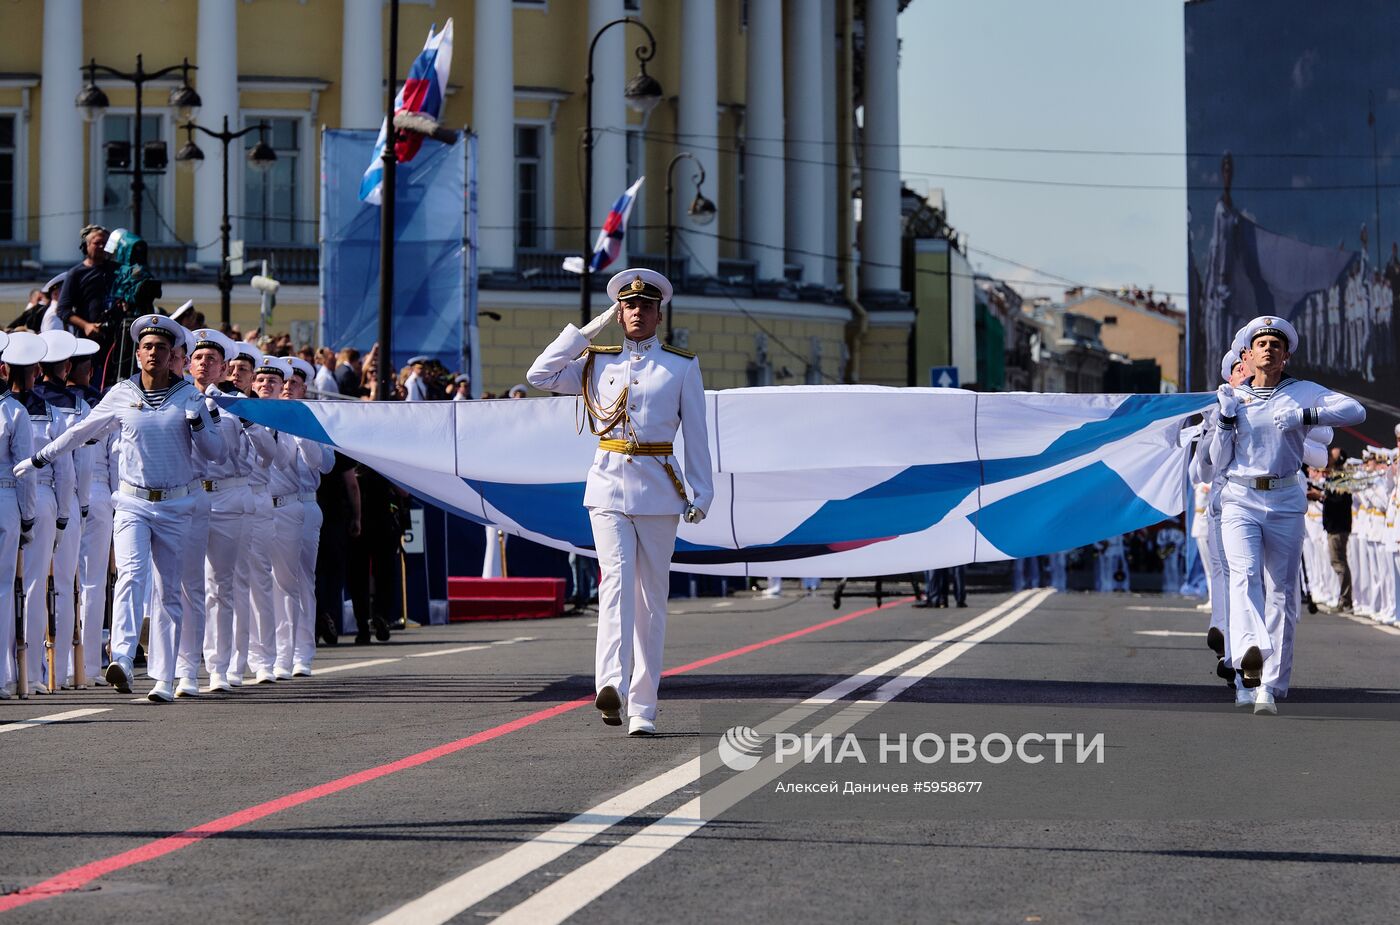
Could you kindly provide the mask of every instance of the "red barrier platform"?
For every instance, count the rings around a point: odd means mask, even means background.
[[[555,618],[562,616],[564,611],[565,580],[561,578],[493,578],[449,577],[448,582],[448,613],[450,622]]]

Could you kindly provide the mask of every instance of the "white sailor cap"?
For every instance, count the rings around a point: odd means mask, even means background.
[[[183,318],[186,313],[194,311],[194,301],[189,299],[169,315],[171,319],[178,322]]]
[[[1395,426],[1394,431],[1397,437],[1400,437],[1400,422]]]
[[[130,330],[130,336],[133,342],[139,343],[143,337],[149,334],[155,334],[163,337],[170,341],[171,345],[184,344],[185,330],[174,321],[167,316],[156,314],[147,314],[136,319],[132,324]]]
[[[51,293],[54,289],[59,288],[64,284],[67,276],[67,270],[60,273],[51,279],[42,287],[41,291],[46,294]]]
[[[9,341],[9,334],[0,329],[0,353],[3,353],[4,350]],[[1400,431],[1400,427],[1396,430]]]
[[[196,350],[203,348],[209,348],[218,350],[226,361],[231,359],[238,355],[238,347],[234,341],[217,329],[207,328],[198,328],[191,332],[193,343],[191,354]]]
[[[1221,376],[1222,380],[1228,382],[1235,366],[1242,362],[1242,361],[1237,351],[1231,350],[1224,355],[1221,362]]]
[[[99,352],[101,348],[99,342],[86,338],[78,337],[76,347],[73,356],[76,359],[82,358],[94,355]]]
[[[616,302],[626,301],[638,298],[643,298],[669,303],[673,294],[672,283],[661,273],[645,268],[628,268],[614,275],[608,282],[607,291],[609,298]]]
[[[286,358],[268,354],[264,354],[260,363],[256,365],[255,373],[260,374],[268,373],[279,375],[285,380],[292,375],[292,367]]]
[[[240,359],[246,359],[255,369],[262,362],[262,352],[252,343],[245,341],[235,341],[234,345],[236,349],[236,353],[226,358],[227,360]]]
[[[1293,325],[1284,318],[1274,315],[1268,315],[1255,318],[1246,324],[1244,328],[1247,346],[1252,346],[1257,338],[1264,335],[1274,335],[1284,340],[1290,353],[1296,352],[1299,341],[1297,332]]]
[[[39,333],[39,337],[45,342],[46,350],[43,362],[50,363],[58,363],[71,358],[76,351],[77,341],[76,336],[65,330],[50,330]]]
[[[433,357],[425,355],[416,355],[416,356],[409,358],[406,365],[411,366],[421,364],[428,364],[433,361]]]
[[[1247,326],[1237,330],[1231,342],[1231,350],[1238,354],[1242,354],[1249,346],[1248,334]]]
[[[303,381],[308,383],[315,377],[315,372],[310,363],[299,357],[288,357],[284,358],[290,366],[292,372],[300,376]]]
[[[10,333],[6,346],[0,356],[0,361],[16,366],[26,366],[35,364],[43,360],[47,351],[47,343],[37,334],[26,331]]]

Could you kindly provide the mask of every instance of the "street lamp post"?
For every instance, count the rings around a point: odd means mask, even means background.
[[[376,399],[383,401],[391,399],[396,372],[392,366],[392,309],[394,278],[394,236],[395,230],[397,154],[396,150],[397,134],[394,124],[397,90],[397,54],[399,23],[399,0],[390,0],[390,31],[387,66],[386,140],[382,156],[383,171],[381,192],[380,291],[379,295],[377,379]]]
[[[584,142],[583,246],[583,263],[580,287],[581,309],[581,327],[591,320],[590,302],[592,242],[590,213],[592,208],[593,178],[593,114],[594,55],[599,38],[611,27],[621,24],[632,24],[641,28],[647,37],[649,44],[636,46],[635,55],[639,63],[639,73],[628,81],[624,88],[624,98],[630,107],[644,113],[650,111],[662,99],[662,88],[658,81],[646,73],[646,63],[655,57],[656,43],[653,33],[642,21],[631,17],[623,17],[604,24],[593,36],[589,46],[586,85],[586,116]]]
[[[143,148],[141,136],[144,84],[178,71],[182,72],[182,84],[171,90],[169,101],[180,122],[188,122],[193,119],[201,104],[199,96],[189,83],[189,72],[198,68],[184,59],[181,63],[150,72],[144,69],[143,56],[138,53],[135,71],[125,72],[90,60],[89,64],[80,68],[87,73],[88,81],[74,102],[90,122],[100,119],[110,104],[107,96],[95,82],[98,72],[135,85],[135,110],[132,131],[132,148],[131,153],[132,173],[131,194],[132,230],[138,237],[142,235],[141,206],[145,188],[143,176]]]
[[[266,142],[267,123],[263,121],[235,132],[230,131],[228,116],[224,115],[222,130],[217,132],[191,122],[186,122],[181,127],[187,131],[187,142],[176,155],[177,164],[196,168],[204,161],[204,155],[194,141],[194,132],[199,131],[220,142],[223,148],[222,171],[222,195],[221,258],[218,281],[221,306],[220,321],[226,329],[231,323],[231,292],[233,287],[232,274],[229,262],[231,228],[229,202],[229,162],[228,151],[230,143],[255,131],[259,132],[259,141],[248,151],[248,160],[251,167],[261,171],[269,170],[276,160],[276,153]]]
[[[704,196],[701,189],[706,176],[702,162],[690,152],[679,152],[669,161],[666,172],[666,227],[665,250],[665,276],[675,285],[671,277],[675,229],[673,214],[674,203],[673,170],[680,161],[688,159],[694,163],[698,172],[695,178],[696,189],[694,197],[687,210],[694,223],[702,226],[710,224],[716,216],[717,208],[714,202]],[[673,299],[667,305],[666,330],[666,344],[673,344]]]

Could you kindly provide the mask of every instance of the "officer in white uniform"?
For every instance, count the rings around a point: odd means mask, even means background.
[[[308,439],[296,438],[297,451],[293,461],[297,475],[298,499],[302,508],[298,582],[299,604],[293,634],[292,677],[311,676],[316,644],[315,568],[323,519],[317,500],[317,492],[323,475],[331,471],[335,461],[333,448]],[[305,400],[309,381],[313,381],[315,373],[310,364],[298,357],[291,357],[292,376],[284,384],[284,399]]]
[[[278,625],[276,575],[281,566],[274,558],[275,493],[280,474],[290,463],[295,448],[291,437],[263,428],[257,433],[250,426],[248,434],[253,435],[256,460],[251,471],[254,507],[246,544],[246,571],[242,580],[249,591],[251,607],[247,655],[249,668],[259,684],[290,678],[291,642],[290,627],[283,628]],[[253,378],[253,395],[263,399],[280,400],[283,386],[291,368],[283,358],[264,354],[258,364]],[[279,661],[284,651],[287,665],[279,671]]]
[[[107,591],[112,542],[113,510],[112,495],[118,488],[117,467],[112,452],[116,434],[109,433],[104,437],[91,440],[77,452],[80,459],[86,453],[90,467],[90,485],[86,497],[79,499],[87,508],[82,517],[78,562],[79,599],[78,610],[82,634],[85,676],[92,685],[105,686],[106,682],[101,673],[103,654],[103,632],[107,614]],[[101,349],[97,342],[79,337],[77,349],[70,363],[67,388],[77,398],[81,398],[91,409],[100,402],[103,393],[92,385],[93,371],[91,357]]]
[[[206,402],[189,381],[170,375],[170,350],[183,336],[183,329],[165,316],[145,315],[130,326],[141,372],[116,384],[85,419],[15,468],[17,477],[42,469],[84,443],[119,427],[120,488],[115,498],[114,543],[118,576],[112,620],[111,658],[106,677],[121,693],[130,693],[132,670],[149,583],[155,579],[161,598],[151,617],[150,638],[152,663],[161,667],[147,699],[158,702],[173,701],[174,668],[183,611],[181,598],[182,554],[191,516],[190,484],[194,477],[191,465],[193,447],[215,460],[227,456],[223,438],[215,431]]]
[[[673,287],[663,275],[646,269],[627,269],[611,278],[607,290],[615,304],[581,330],[570,323],[536,360],[526,376],[532,386],[564,394],[582,394],[591,429],[601,440],[586,482],[584,505],[588,509],[601,571],[595,675],[596,705],[608,725],[619,725],[625,704],[631,735],[653,735],[662,662],[670,563],[680,516],[699,524],[714,497],[700,362],[691,353],[660,343],[655,334]],[[589,342],[615,318],[625,328],[623,345],[597,348]],[[679,429],[684,439],[684,474],[693,495],[688,499],[672,444]]]
[[[18,553],[23,535],[25,545],[29,545],[36,517],[35,480],[18,480],[10,476],[13,466],[32,455],[32,427],[26,407],[13,390],[16,384],[26,391],[25,379],[33,376],[33,366],[44,354],[46,347],[37,335],[27,332],[10,335],[0,332],[0,362],[4,363],[10,387],[0,397],[0,699],[8,699],[17,693],[17,666],[15,658],[15,637],[16,623],[14,587]]]
[[[1232,666],[1242,673],[1244,686],[1255,689],[1254,712],[1276,713],[1275,696],[1285,692],[1292,647],[1284,647],[1297,618],[1305,491],[1299,473],[1308,429],[1318,425],[1331,427],[1361,424],[1367,412],[1358,402],[1313,383],[1287,377],[1284,366],[1299,344],[1296,330],[1285,319],[1263,315],[1247,324],[1248,360],[1254,374],[1252,382],[1236,387],[1222,385],[1218,390],[1219,426],[1212,438],[1210,458],[1225,474],[1221,519],[1222,542],[1230,573],[1230,653]]]
[[[432,358],[424,356],[416,356],[407,361],[412,371],[404,383],[408,401],[419,401],[428,400],[428,390],[426,381],[424,377],[424,367]]]

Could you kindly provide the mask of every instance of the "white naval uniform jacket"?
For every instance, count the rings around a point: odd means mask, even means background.
[[[1222,419],[1212,439],[1210,457],[1220,471],[1229,476],[1250,478],[1269,477],[1280,478],[1297,474],[1303,461],[1304,442],[1311,427],[1317,425],[1333,427],[1355,425],[1365,420],[1366,411],[1359,402],[1309,381],[1284,378],[1267,399],[1261,398],[1246,384],[1237,388],[1240,404],[1233,425]],[[1303,426],[1281,431],[1273,421],[1277,411],[1300,408],[1306,414]]]
[[[192,465],[192,444],[209,458],[219,462],[228,455],[224,440],[215,430],[201,393],[187,380],[176,380],[159,408],[152,408],[145,400],[137,375],[114,385],[86,418],[70,428],[35,454],[36,461],[48,463],[88,441],[117,428],[120,480],[136,487],[161,490],[187,487],[195,476]],[[194,430],[185,420],[188,411],[197,412],[199,427]]]
[[[33,430],[28,412],[22,403],[8,392],[0,396],[0,468],[0,477],[6,478],[16,464],[31,457],[33,444]],[[34,478],[16,479],[14,489],[21,521],[33,521],[35,517],[36,491]]]
[[[590,393],[602,408],[611,404],[624,388],[628,389],[627,418],[605,436],[615,439],[633,438],[640,443],[673,443],[679,430],[683,438],[684,467],[673,457],[630,456],[598,449],[587,477],[584,507],[638,515],[683,513],[685,504],[662,463],[669,462],[678,478],[689,484],[691,504],[707,512],[713,500],[713,482],[708,440],[704,391],[699,362],[691,354],[669,350],[654,336],[638,343],[625,339],[621,347],[594,347],[577,327],[571,324],[539,355],[527,374],[527,381],[537,388],[563,394],[581,394],[584,369],[590,353],[594,355],[591,373]]]

